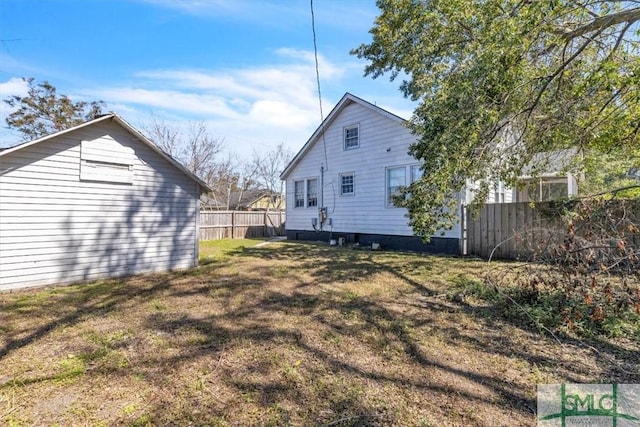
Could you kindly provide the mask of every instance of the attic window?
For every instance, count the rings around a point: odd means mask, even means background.
[[[96,140],[81,142],[80,180],[85,181],[94,181],[111,183],[132,184],[134,177],[134,166],[135,154],[133,149],[121,145],[110,137],[106,136]]]
[[[359,126],[353,126],[344,128],[344,149],[346,150],[355,148],[359,147]]]

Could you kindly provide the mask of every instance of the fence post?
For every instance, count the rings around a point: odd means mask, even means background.
[[[283,219],[283,215],[285,215],[285,211],[280,211],[279,216],[279,233],[283,233],[286,235],[285,227],[284,224],[286,219],[287,218]]]
[[[236,215],[236,211],[232,211],[231,223],[232,231],[232,239],[235,239],[235,235],[236,235],[235,231]]]
[[[465,204],[461,202],[460,207],[460,224],[461,230],[459,251],[461,255],[467,255],[466,246],[466,225]]]

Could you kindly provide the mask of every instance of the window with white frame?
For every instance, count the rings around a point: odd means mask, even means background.
[[[296,208],[305,206],[304,183],[304,180],[299,180],[301,181],[295,181],[294,184],[295,203],[294,205]]]
[[[308,179],[307,182],[307,207],[316,207],[318,203],[318,179]]]
[[[394,196],[399,195],[402,188],[406,186],[406,167],[404,166],[399,167],[387,168],[386,179],[386,196],[387,206],[394,207],[395,205],[393,200]]]
[[[353,173],[345,173],[340,175],[340,195],[354,195],[354,186],[355,182]]]
[[[423,173],[422,168],[421,170],[420,165],[412,165],[410,168],[410,179],[411,179],[410,183],[413,183],[417,181],[422,177]]]
[[[556,176],[552,178],[540,178],[539,180],[531,182],[528,187],[528,197],[530,201],[542,201],[555,200],[567,197],[568,195],[568,181],[566,177],[557,178]]]
[[[346,150],[355,148],[359,147],[359,126],[344,127],[344,149]]]

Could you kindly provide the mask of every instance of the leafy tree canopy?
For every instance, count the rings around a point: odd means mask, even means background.
[[[635,151],[631,149],[622,155],[618,152],[591,152],[584,158],[584,179],[579,185],[579,190],[581,195],[591,195],[605,193],[611,194],[615,193],[616,197],[633,198],[640,198],[640,146]],[[627,189],[623,191],[618,191],[623,188]]]
[[[74,102],[65,95],[58,94],[55,87],[46,81],[37,84],[34,78],[23,78],[28,84],[28,95],[23,97],[13,95],[3,101],[15,110],[5,118],[8,127],[20,131],[26,140],[36,139],[43,136],[75,126],[84,122],[99,117],[105,104],[101,101],[94,101],[89,103],[84,101]]]
[[[484,200],[492,181],[498,179],[514,186],[522,172],[533,175],[542,173],[546,165],[539,161],[541,153],[571,148],[576,153],[593,152],[629,154],[637,151],[640,140],[640,60],[639,1],[507,0],[377,0],[381,13],[371,30],[372,40],[351,52],[369,61],[364,73],[375,78],[387,73],[393,79],[402,77],[401,92],[419,103],[410,123],[419,139],[409,151],[423,163],[424,177],[408,189],[410,196],[404,203],[408,208],[410,221],[416,233],[428,239],[438,228],[452,226],[456,213],[451,194],[462,189],[467,179],[480,181],[476,200]],[[530,167],[534,155],[537,163]]]

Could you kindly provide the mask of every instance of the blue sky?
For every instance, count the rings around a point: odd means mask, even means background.
[[[155,118],[173,126],[185,126],[190,121],[205,121],[213,137],[223,139],[227,152],[241,156],[273,148],[282,142],[295,153],[320,123],[313,50],[310,1],[304,0],[1,0],[0,5],[0,96],[4,100],[10,95],[27,93],[20,77],[33,77],[39,81],[48,81],[74,100],[104,100],[108,110],[116,112],[136,127],[144,129]],[[370,40],[369,30],[378,12],[374,0],[315,0],[314,5],[324,116],[346,92],[350,92],[406,118],[410,116],[414,105],[398,91],[399,82],[391,82],[384,76],[376,80],[362,76],[366,62],[348,54],[351,49]],[[4,128],[7,106],[2,103],[0,141],[4,145],[17,142],[20,136]]]

